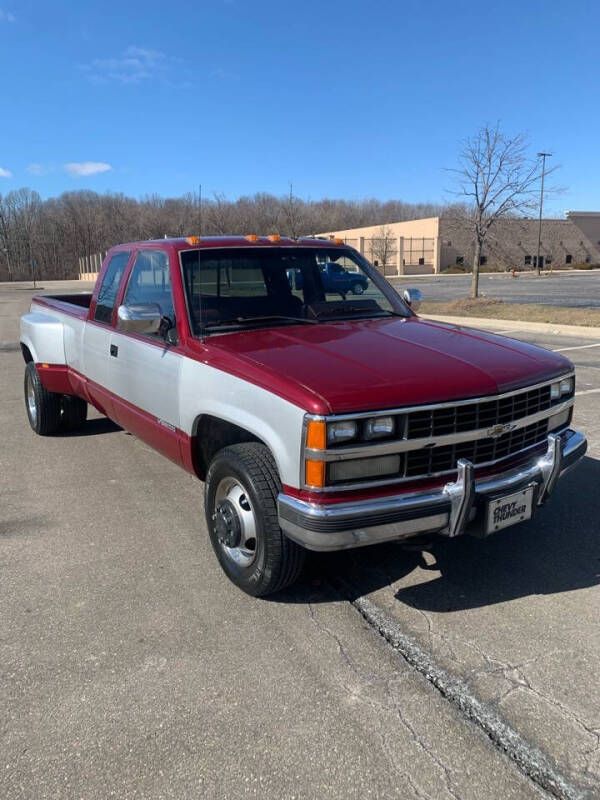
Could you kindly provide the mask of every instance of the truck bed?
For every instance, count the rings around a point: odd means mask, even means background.
[[[92,298],[92,292],[88,293],[83,293],[52,295],[38,295],[33,297],[32,303],[54,309],[81,318],[86,318]]]

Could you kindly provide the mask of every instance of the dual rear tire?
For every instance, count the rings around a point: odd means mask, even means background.
[[[28,419],[31,427],[39,436],[51,435],[60,429],[67,431],[79,429],[85,423],[87,416],[87,403],[78,397],[50,392],[43,386],[34,363],[28,362],[25,369],[24,384],[25,403]]]

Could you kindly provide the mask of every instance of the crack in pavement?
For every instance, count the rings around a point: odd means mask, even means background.
[[[480,727],[497,747],[503,751],[535,784],[561,800],[585,800],[591,797],[588,789],[577,786],[559,771],[550,758],[536,747],[528,742],[493,710],[474,696],[469,687],[462,679],[453,676],[437,664],[432,657],[402,631],[401,627],[377,606],[365,597],[352,597],[347,584],[340,583],[340,589],[369,625],[400,655],[468,718]]]
[[[375,709],[389,713],[394,713],[410,734],[412,739],[442,771],[445,785],[449,795],[456,800],[461,800],[455,789],[450,769],[446,766],[435,752],[419,735],[412,724],[405,716],[398,702],[395,698],[390,685],[391,681],[382,678],[378,681],[387,699],[387,705],[359,694],[345,683],[340,684],[345,692],[358,701],[366,704]],[[313,604],[309,602],[308,609],[311,620],[320,631],[324,633],[334,641],[343,660],[356,676],[362,684],[374,684],[372,676],[365,675],[344,646],[339,636],[322,622],[315,612]],[[410,775],[398,766],[395,756],[391,751],[389,744],[382,733],[378,732],[382,747],[396,773],[408,782],[417,797],[431,800],[431,796],[416,784]]]

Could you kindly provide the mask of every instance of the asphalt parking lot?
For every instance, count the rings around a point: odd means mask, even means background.
[[[552,499],[531,521],[484,540],[465,538],[409,549],[396,544],[311,558],[299,585],[272,600],[251,600],[228,583],[218,568],[204,527],[201,484],[125,432],[94,413],[81,433],[37,438],[27,424],[22,397],[23,362],[17,347],[17,318],[29,302],[30,292],[0,289],[0,418],[3,437],[0,453],[0,797],[5,798],[360,798],[547,798],[539,782],[559,797],[600,797],[600,694],[597,689],[600,605],[600,341],[523,333],[507,322],[511,336],[563,351],[578,367],[575,425],[587,434],[590,447],[585,461],[562,481]],[[470,719],[462,696],[507,727],[496,742]],[[396,644],[391,648],[377,628]]]
[[[600,308],[600,270],[544,273],[539,278],[533,273],[518,273],[514,279],[506,273],[480,274],[480,293],[485,296],[512,302],[587,308]],[[471,275],[430,275],[428,276],[406,276],[400,279],[393,279],[392,283],[400,283],[404,286],[415,285],[422,291],[425,300],[438,301],[450,301],[469,295]]]

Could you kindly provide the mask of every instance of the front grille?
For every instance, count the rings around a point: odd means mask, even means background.
[[[470,461],[476,466],[507,457],[536,444],[542,444],[547,438],[548,420],[544,419],[518,430],[512,431],[497,438],[487,438],[438,447],[425,448],[407,453],[404,468],[404,477],[424,476],[456,469],[457,460],[462,458]]]
[[[514,421],[551,408],[550,385],[545,385],[528,391],[494,400],[479,401],[452,407],[443,407],[411,412],[407,415],[406,426],[406,439],[412,439],[438,436],[485,428]]]

